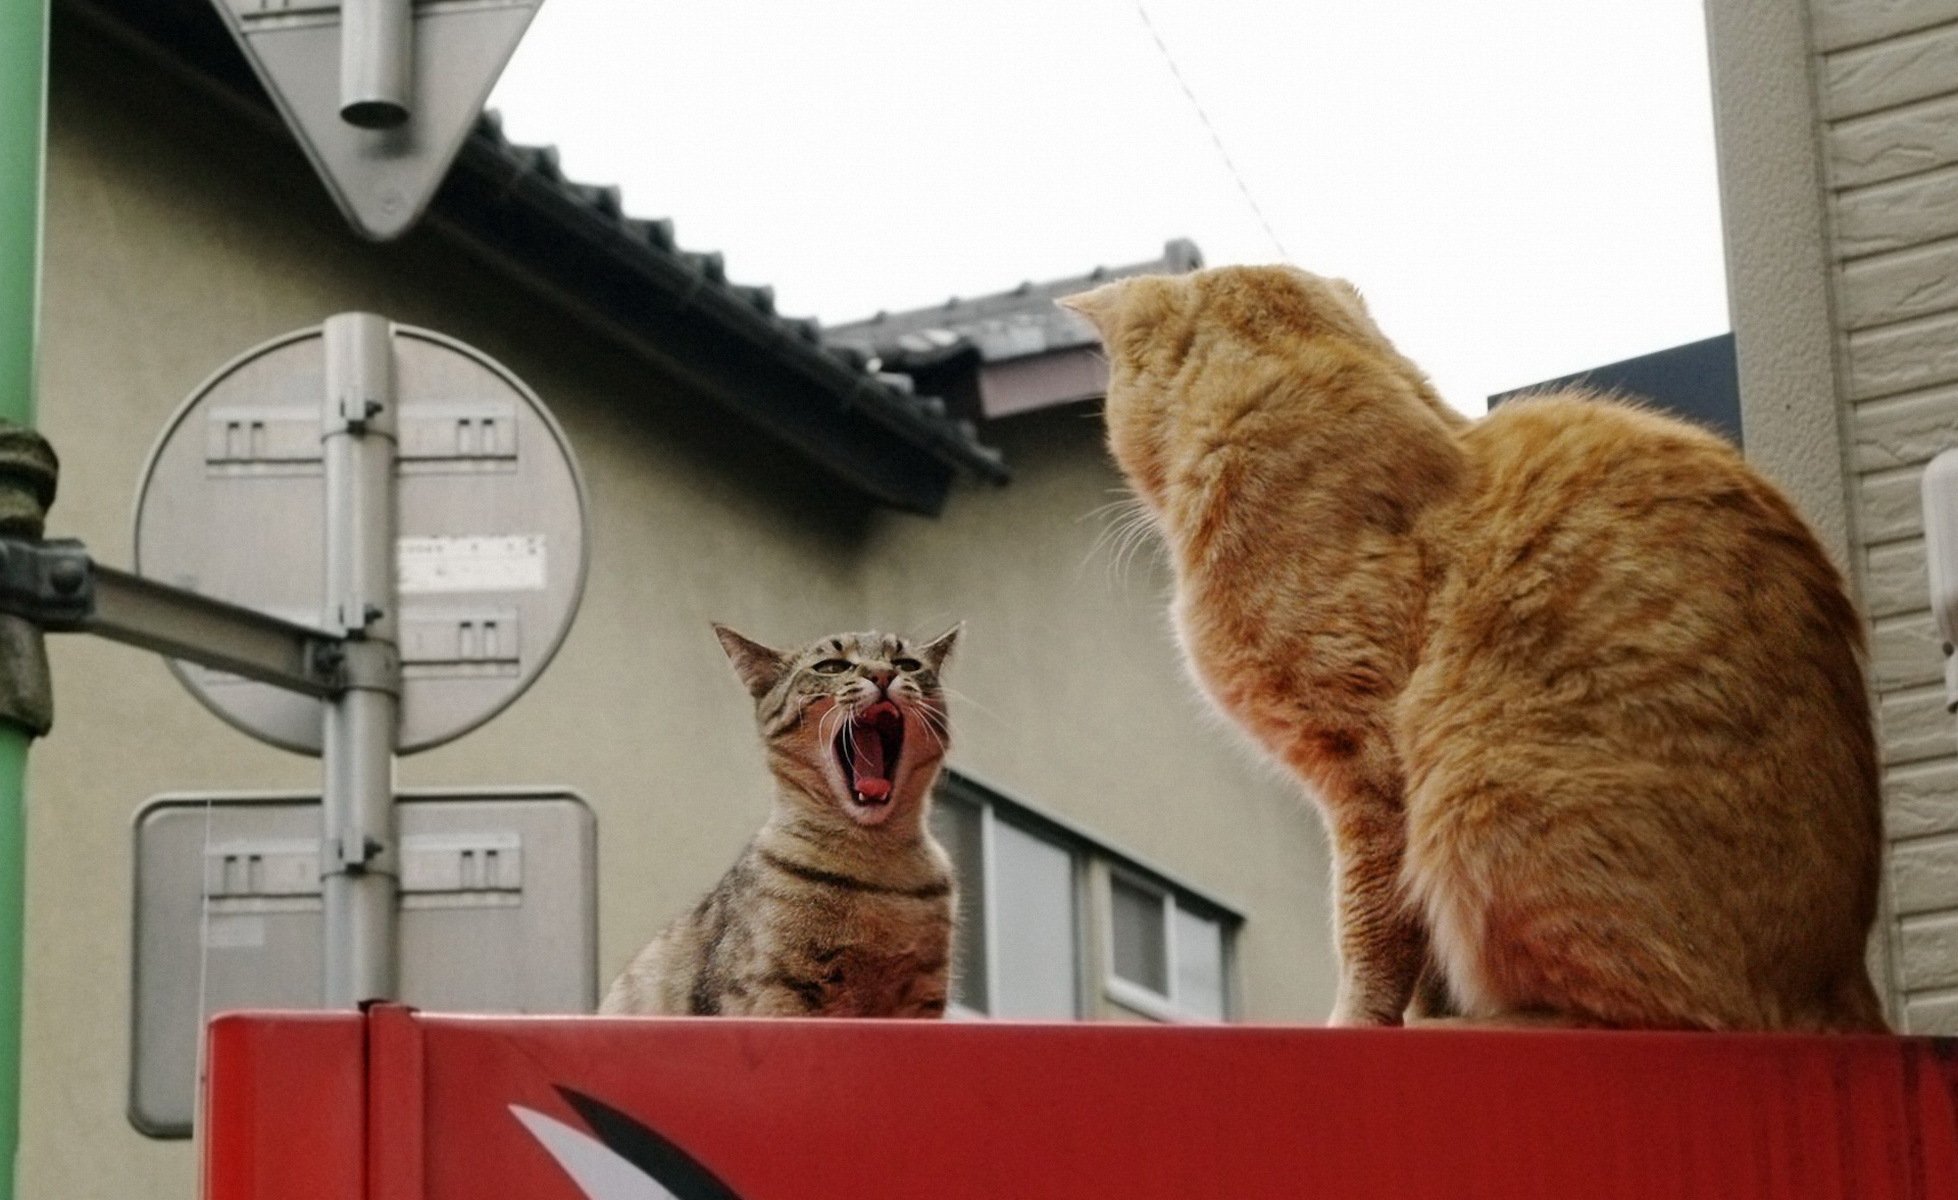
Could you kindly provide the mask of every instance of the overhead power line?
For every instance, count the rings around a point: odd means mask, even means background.
[[[1201,103],[1198,99],[1146,8],[1143,0],[1135,0],[1135,9],[1178,87],[1188,101],[1253,215],[1271,241],[1281,259],[1289,263],[1291,257],[1251,190]]]

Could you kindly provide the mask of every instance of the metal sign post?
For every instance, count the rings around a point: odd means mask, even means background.
[[[325,923],[324,1002],[330,1008],[395,997],[394,925],[400,868],[393,809],[393,759],[401,682],[395,588],[394,477],[397,424],[390,325],[371,313],[330,317],[324,324],[325,381],[323,414],[325,625],[346,639],[343,649],[348,688],[327,703],[323,717],[323,892]]]
[[[409,120],[412,82],[412,22],[410,0],[342,0],[341,57],[341,117],[350,124],[369,129],[395,128]]]
[[[583,586],[585,545],[582,487],[562,433],[534,395],[499,365],[461,343],[371,314],[350,312],[268,343],[225,365],[172,418],[146,469],[136,519],[137,562],[144,574],[323,633],[335,685],[323,701],[301,689],[176,661],[172,669],[199,700],[255,738],[322,758],[323,1005],[338,1008],[399,995],[396,927],[403,867],[394,805],[393,756],[437,745],[472,729],[509,704],[542,672],[569,627]]]
[[[323,759],[323,798],[317,872],[324,915],[321,1004],[332,1008],[397,997],[396,922],[404,868],[394,805],[393,756],[436,746],[480,725],[512,702],[542,673],[567,633],[581,597],[587,562],[583,487],[564,435],[534,394],[502,366],[459,341],[355,312],[271,341],[219,369],[172,417],[145,470],[135,524],[139,577],[96,565],[78,543],[0,538],[0,612],[21,615],[48,631],[88,631],[166,654],[184,686],[216,713],[256,738]]]

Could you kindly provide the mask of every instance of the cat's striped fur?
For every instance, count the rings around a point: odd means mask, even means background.
[[[947,747],[946,707],[938,676],[959,630],[922,645],[881,633],[828,636],[795,652],[777,652],[718,625],[714,628],[754,701],[776,791],[772,815],[715,887],[641,951],[607,992],[601,1013],[939,1017],[947,1002],[954,899],[950,862],[925,826],[930,795]]]

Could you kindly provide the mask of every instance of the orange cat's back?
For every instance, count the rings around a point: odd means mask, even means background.
[[[1864,941],[1873,919],[1881,836],[1876,755],[1860,660],[1861,628],[1839,573],[1785,498],[1716,436],[1659,415],[1578,393],[1516,400],[1458,434],[1470,472],[1458,502],[1434,514],[1427,538],[1456,567],[1430,594],[1418,663],[1398,704],[1399,741],[1408,775],[1406,882],[1428,913],[1436,953],[1470,1013],[1560,1011],[1610,1024],[1880,1029],[1883,1020],[1864,968]]]
[[[1517,400],[1474,422],[1446,405],[1421,370],[1390,343],[1353,285],[1288,267],[1222,267],[1186,276],[1118,280],[1067,302],[1094,323],[1110,356],[1109,448],[1172,551],[1175,626],[1194,676],[1217,705],[1298,776],[1327,819],[1341,965],[1335,1023],[1400,1024],[1424,972],[1421,1013],[1446,989],[1471,1018],[1670,1028],[1879,1029],[1885,1022],[1863,961],[1877,897],[1881,835],[1872,719],[1860,660],[1861,628],[1840,574],[1787,500],[1717,437],[1649,411],[1576,393]]]

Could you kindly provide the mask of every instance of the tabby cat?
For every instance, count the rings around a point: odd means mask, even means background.
[[[752,698],[775,784],[773,813],[717,886],[641,951],[612,986],[599,1009],[603,1013],[939,1017],[946,1008],[954,895],[949,859],[926,829],[927,809],[948,743],[947,709],[938,678],[958,634],[957,627],[927,644],[872,632],[829,636],[791,653],[773,650],[716,624],[715,631]]]
[[[1862,629],[1839,574],[1789,502],[1716,436],[1633,405],[1574,392],[1514,400],[1474,422],[1453,411],[1379,330],[1352,285],[1281,267],[1229,267],[1183,276],[1124,279],[1063,302],[1096,324],[1111,361],[1106,420],[1111,452],[1169,547],[1177,583],[1172,615],[1199,687],[1315,793],[1332,835],[1340,980],[1333,1016],[1337,1024],[1400,1024],[1422,970],[1437,972],[1467,1020],[1721,1029],[1882,1030],[1885,1021],[1863,961],[1877,898],[1881,837],[1874,737],[1861,663]]]

